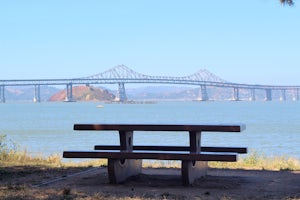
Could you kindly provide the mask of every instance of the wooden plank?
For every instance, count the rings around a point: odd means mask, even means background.
[[[74,130],[94,130],[121,131],[198,131],[219,132],[239,132],[243,131],[246,128],[244,124],[215,124],[217,125],[209,124],[205,125],[205,124],[202,125],[188,124],[187,125],[181,124],[130,124],[75,124],[74,126]]]
[[[136,152],[107,152],[87,151],[66,151],[62,154],[64,158],[99,158],[120,159],[145,159],[166,160],[179,160],[200,161],[219,161],[234,162],[237,161],[236,154],[198,154],[170,153],[158,153]]]
[[[133,146],[133,150],[142,151],[190,151],[190,147],[188,146],[143,146],[135,145],[137,146]],[[201,148],[201,152],[223,152],[242,153],[247,153],[247,148],[241,147],[210,147],[202,146]],[[120,146],[118,145],[97,145],[93,148],[96,150],[120,150]]]
[[[201,147],[201,151],[206,152],[227,152],[238,153],[242,154],[247,153],[247,148],[241,147]]]
[[[133,143],[133,131],[121,131],[119,132],[120,146],[120,150],[123,151],[132,151]]]
[[[189,131],[189,135],[190,151],[192,153],[199,153],[201,150],[201,131]]]

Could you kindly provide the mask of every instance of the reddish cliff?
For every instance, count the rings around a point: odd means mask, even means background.
[[[74,86],[72,90],[73,96],[73,100],[78,101],[113,101],[115,97],[115,96],[107,91],[107,90],[91,86]],[[66,97],[66,90],[63,90],[59,92],[50,97],[49,101],[64,101]]]

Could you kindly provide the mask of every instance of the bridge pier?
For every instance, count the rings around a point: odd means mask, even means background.
[[[286,101],[286,90],[284,89],[282,90],[281,91],[280,101]]]
[[[0,103],[5,103],[5,86],[3,85],[1,86],[0,87]]]
[[[33,101],[34,103],[41,102],[40,91],[40,85],[34,85],[34,96]]]
[[[299,88],[295,88],[293,94],[293,101],[299,101]]]
[[[206,86],[205,85],[201,85],[200,88],[199,94],[197,100],[200,101],[208,101],[209,99]]]
[[[239,88],[235,87],[234,88],[233,100],[235,101],[239,101],[240,100],[239,95]]]
[[[64,101],[67,102],[73,102],[72,86],[72,83],[70,83],[66,85],[66,96]]]
[[[128,101],[127,100],[127,98],[125,88],[125,84],[123,82],[119,82],[121,83],[118,83],[118,89],[115,99],[115,101],[122,102]]]
[[[265,92],[266,90],[266,94],[265,101],[272,101],[272,89],[266,89]]]
[[[255,89],[253,88],[251,89],[250,90],[250,96],[249,100],[251,101],[255,101],[256,100],[255,93]]]

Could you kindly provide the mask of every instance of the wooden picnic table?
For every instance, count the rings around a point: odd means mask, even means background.
[[[143,159],[170,160],[181,160],[181,168],[183,185],[188,185],[193,184],[194,180],[205,175],[207,170],[207,161],[220,161],[233,162],[237,160],[237,154],[242,153],[247,153],[247,148],[241,147],[209,147],[201,145],[201,134],[204,132],[242,132],[246,127],[242,124],[74,124],[74,130],[85,131],[118,131],[120,141],[120,145],[95,145],[93,151],[66,151],[62,154],[64,158],[108,158],[108,169],[109,181],[112,183],[120,183],[125,181],[128,177],[139,174],[141,172]],[[189,146],[169,146],[171,145],[159,146],[155,145],[149,146],[141,146],[133,145],[133,133],[136,131],[143,131],[150,132],[154,131],[173,132],[187,132],[189,135]]]

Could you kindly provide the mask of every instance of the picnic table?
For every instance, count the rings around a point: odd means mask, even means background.
[[[205,176],[208,167],[207,162],[210,161],[233,162],[237,161],[237,155],[241,153],[247,153],[247,148],[243,147],[219,147],[201,146],[201,136],[203,132],[242,132],[246,127],[242,124],[74,124],[74,130],[85,131],[114,131],[119,133],[120,145],[95,145],[93,151],[63,151],[63,158],[104,158],[108,159],[108,174],[110,183],[123,183],[127,178],[141,173],[143,159],[168,160],[181,160],[181,173],[183,185],[190,185],[198,178]],[[165,133],[172,132],[184,132],[188,133],[189,141],[189,146],[173,146],[167,145],[167,141],[165,141],[166,145],[162,146],[153,145],[151,146],[133,145],[133,136],[135,131],[139,132],[144,131],[150,132],[155,131],[160,131]]]

